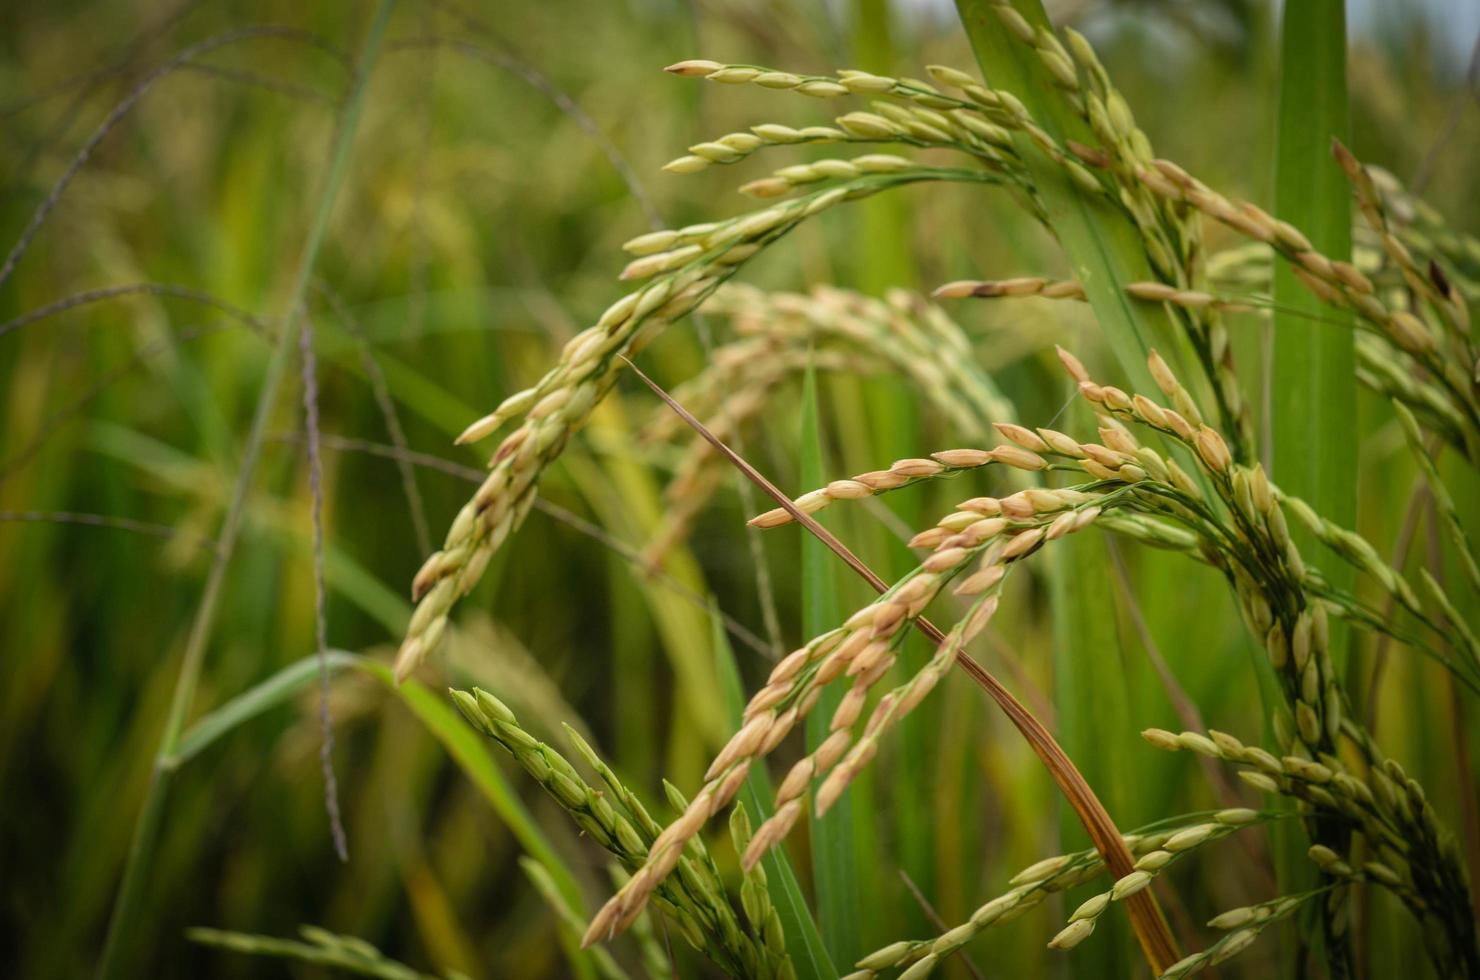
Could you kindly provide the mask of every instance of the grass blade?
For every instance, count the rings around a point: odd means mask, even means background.
[[[839,962],[851,963],[864,952],[859,933],[861,911],[860,881],[855,859],[861,853],[855,787],[844,794],[824,817],[813,816],[810,825],[814,886],[822,932],[831,956]],[[804,636],[810,637],[826,632],[842,620],[832,557],[825,544],[809,534],[801,540],[802,614]],[[819,428],[815,371],[810,364],[804,378],[800,449],[800,479],[803,486],[819,486],[827,482]],[[806,719],[807,752],[815,751],[830,734],[831,715],[844,695],[840,685],[835,684],[824,688],[815,708]]]
[[[1283,262],[1275,265],[1273,287],[1275,305],[1269,420],[1271,475],[1281,486],[1345,527],[1355,525],[1357,448],[1354,334],[1350,324],[1306,289]],[[1301,228],[1317,250],[1333,259],[1351,258],[1350,188],[1330,152],[1331,140],[1346,138],[1348,125],[1344,0],[1308,0],[1285,5],[1282,28],[1275,184],[1275,215]],[[1282,891],[1309,887],[1315,878],[1303,853],[1307,838],[1290,824],[1275,833],[1276,869]],[[1329,650],[1339,675],[1348,661],[1349,631],[1333,622]],[[1353,586],[1354,571],[1343,563],[1333,563],[1333,585],[1346,590]],[[1316,552],[1316,543],[1304,528],[1291,528],[1297,546],[1307,554]]]
[[[1283,488],[1342,526],[1354,526],[1356,511],[1356,394],[1354,336],[1350,324],[1302,285],[1284,263],[1278,263],[1274,281],[1275,316],[1270,430],[1272,443],[1271,474]],[[1333,259],[1350,259],[1352,222],[1349,185],[1330,153],[1332,139],[1345,139],[1348,127],[1343,0],[1309,0],[1285,5],[1282,42],[1275,203],[1277,216],[1301,228],[1318,251]],[[1315,553],[1316,543],[1303,528],[1290,529],[1302,552]],[[1340,668],[1344,663],[1346,645],[1333,625],[1331,652]],[[1352,586],[1353,572],[1332,566],[1333,585],[1344,589]]]
[[[1129,770],[1138,730],[1130,715],[1127,671],[1119,640],[1106,540],[1099,536],[1070,536],[1058,543],[1051,556],[1050,589],[1054,628],[1054,697],[1059,739],[1093,786],[1099,787],[1106,806],[1123,824],[1134,820],[1126,801],[1137,781]],[[1116,928],[1110,942],[1092,940],[1071,951],[1081,970],[1093,969],[1096,975],[1108,978],[1133,976],[1136,952],[1123,929]],[[1066,810],[1059,821],[1066,841],[1080,839],[1082,832],[1075,814]]]
[[[928,919],[897,887],[894,872],[881,873],[876,856],[883,851],[869,840],[887,832],[895,861],[928,894],[934,890],[931,782],[936,774],[926,766],[900,765],[888,773],[893,787],[888,825],[872,820],[857,827],[859,876],[870,895],[857,930],[872,935],[884,921],[896,922],[914,932],[926,928]],[[830,425],[835,427],[846,459],[865,461],[911,457],[918,451],[922,414],[918,391],[898,377],[856,378],[834,388]],[[882,195],[860,202],[856,215],[859,231],[851,274],[859,289],[880,297],[892,289],[917,287],[919,274],[910,201],[901,195]],[[892,0],[851,0],[851,65],[862,70],[893,76],[899,68],[899,39]],[[888,528],[873,519],[848,525],[850,538],[879,557],[883,574],[892,580],[910,571],[912,556],[897,547]],[[934,758],[932,737],[939,729],[937,701],[929,698],[903,720],[897,731],[900,759]],[[907,526],[921,523],[923,497],[897,494],[887,505]],[[915,671],[929,659],[931,650],[916,637],[907,638],[898,653],[905,670]],[[851,791],[856,813],[873,814],[873,773],[865,773]],[[817,484],[803,478],[803,486],[822,486],[830,477],[824,473]]]
[[[334,673],[352,667],[377,679],[410,710],[443,747],[503,821],[523,849],[544,870],[552,886],[569,907],[582,908],[582,898],[576,879],[497,767],[484,744],[444,700],[414,679],[398,687],[388,666],[345,651],[334,650],[327,653],[327,664]],[[315,654],[295,661],[202,717],[183,734],[174,753],[161,763],[162,768],[177,770],[225,735],[262,714],[295,698],[318,678],[319,662]],[[562,931],[562,944],[578,976],[594,976],[593,960],[589,952],[580,950],[576,938]]]
[[[318,665],[316,657],[306,657],[292,663],[198,719],[181,737],[174,752],[161,765],[176,770],[219,739],[243,724],[297,696],[317,675]],[[339,651],[329,651],[323,659],[328,669],[336,673],[354,662],[352,655]]]

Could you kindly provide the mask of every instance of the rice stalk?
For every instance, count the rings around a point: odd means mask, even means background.
[[[398,658],[398,674],[404,678],[439,644],[452,605],[475,585],[495,551],[529,512],[539,475],[615,383],[623,356],[638,351],[668,323],[693,310],[745,261],[808,218],[844,202],[867,197],[904,184],[935,180],[985,181],[990,175],[955,169],[921,168],[903,173],[873,174],[729,221],[665,232],[660,251],[628,278],[657,276],[652,282],[618,301],[592,326],[568,343],[557,366],[536,386],[510,397],[496,410],[468,427],[458,441],[473,442],[494,432],[506,421],[521,414],[525,420],[495,451],[490,477],[452,523],[442,550],[432,555],[415,576],[412,595],[419,603]]]
[[[888,970],[905,968],[899,977],[923,978],[987,929],[1012,922],[1053,896],[1097,880],[1107,873],[1104,860],[1092,849],[1044,858],[1010,878],[1011,889],[981,905],[964,922],[929,940],[899,940],[862,957],[845,980],[869,980]],[[1193,815],[1165,820],[1123,836],[1123,843],[1139,864],[1166,866],[1162,857],[1147,857],[1167,854],[1170,841],[1196,830],[1196,844],[1187,836],[1177,846],[1183,853],[1209,841],[1213,833],[1204,830],[1210,820],[1214,828],[1235,828],[1273,819],[1276,815],[1240,809],[1228,809],[1205,815]],[[1103,913],[1110,900],[1096,898],[1087,903],[1090,909],[1073,921]],[[1135,893],[1125,888],[1120,897]],[[1142,869],[1131,874],[1145,874]]]
[[[751,764],[747,756],[765,748],[771,734],[788,729],[806,704],[805,699],[779,717],[773,712],[753,718],[754,697],[746,713],[746,722],[712,766],[711,775],[723,765],[723,781],[709,780],[680,819],[666,828],[653,849],[658,854],[596,916],[586,934],[588,944],[632,922],[654,888],[673,868],[679,848],[693,837],[709,816],[735,794]],[[988,692],[1026,739],[1083,822],[1095,846],[1117,872],[1129,870],[1132,862],[1107,812],[1054,738],[1000,683],[971,659],[958,652],[955,661]],[[792,507],[779,490],[707,431],[686,410],[638,371],[639,376],[682,417],[748,476],[873,585],[887,601],[893,592],[840,542],[801,510]],[[1095,510],[1065,515],[1069,521],[1055,520],[1052,526],[1034,528],[1000,551],[1001,558],[1014,558],[1034,548],[1049,533],[1059,536],[1096,517]],[[1138,894],[1129,901],[1135,925],[1148,950],[1158,943],[1171,947],[1170,935],[1155,940],[1156,931],[1167,928],[1149,895]],[[784,686],[807,661],[829,650],[825,645],[838,638],[841,630],[819,637],[779,664],[773,674]],[[939,646],[946,643],[945,636],[916,610],[911,621]],[[798,813],[782,809],[773,818],[773,836],[783,836]],[[921,567],[925,574],[913,587],[925,594],[939,582],[937,571]],[[959,562],[964,548],[955,547],[936,559],[941,570]],[[992,570],[985,569],[962,587],[989,589]],[[899,626],[910,606],[895,602],[881,625],[887,625],[891,615]],[[870,606],[856,614],[868,624],[876,607]],[[977,616],[989,615],[990,606],[984,603]]]
[[[824,945],[820,931],[803,895],[791,862],[783,851],[772,850],[749,874],[761,871],[766,875],[768,897],[782,929],[790,962],[800,980],[836,980],[837,972]],[[737,854],[744,854],[738,840],[743,836],[747,849],[750,841],[749,811],[753,810],[758,818],[765,819],[774,811],[774,801],[769,778],[763,769],[757,767],[749,776],[742,791],[742,801],[747,810],[743,827],[732,826],[732,838]],[[732,727],[743,722],[744,692],[733,653],[722,634],[715,632],[715,651],[718,671],[724,691],[727,716]],[[758,896],[750,900],[756,904],[757,912],[750,920],[757,923],[762,917]],[[639,928],[643,919],[640,915],[633,928]],[[745,898],[742,885],[742,905]]]
[[[1297,795],[1318,863],[1332,876],[1347,868],[1350,812],[1313,777],[1326,770],[1365,785],[1393,766],[1350,714],[1330,633],[1332,616],[1403,639],[1473,682],[1475,643],[1461,624],[1457,658],[1382,618],[1341,584],[1342,565],[1367,571],[1423,631],[1459,616],[1437,580],[1425,577],[1423,598],[1345,524],[1283,492],[1260,467],[1224,318],[1252,304],[1210,290],[1200,226],[1206,215],[1262,246],[1220,269],[1236,282],[1252,281],[1265,248],[1321,303],[1355,311],[1372,341],[1360,372],[1439,419],[1468,455],[1480,429],[1473,386],[1449,351],[1468,352],[1460,280],[1432,270],[1423,289],[1408,281],[1419,267],[1410,246],[1392,228],[1378,181],[1340,155],[1382,255],[1375,270],[1407,283],[1425,310],[1389,294],[1359,265],[1323,254],[1303,231],[1252,205],[1235,203],[1155,154],[1088,44],[1072,32],[1061,42],[1029,1],[962,3],[972,38],[988,69],[1014,77],[1022,98],[951,69],[932,69],[935,84],[853,71],[808,77],[752,66],[689,61],[671,67],[676,74],[831,98],[877,95],[875,105],[810,131],[767,124],[692,146],[667,169],[686,174],[736,162],[772,146],[812,142],[869,142],[941,149],[963,154],[976,169],[924,166],[888,152],[795,165],[746,186],[749,194],[778,202],[748,217],[643,235],[630,242],[625,279],[651,279],[572,343],[547,378],[470,427],[464,438],[480,438],[519,416],[523,423],[499,448],[489,480],[455,522],[446,545],[416,576],[419,608],[398,661],[403,678],[437,644],[453,602],[472,587],[490,556],[528,511],[539,475],[613,384],[624,360],[667,323],[695,307],[741,264],[812,213],[904,183],[945,180],[1003,185],[1064,243],[1076,274],[1072,282],[1029,277],[946,286],[943,295],[1087,297],[1138,389],[1160,389],[1168,405],[1097,382],[1067,353],[1063,362],[1099,421],[1099,441],[1082,442],[1055,430],[997,426],[1008,442],[993,449],[956,450],[831,484],[758,520],[779,525],[828,505],[996,462],[1027,473],[1076,473],[1076,486],[974,499],[910,542],[931,552],[914,570],[836,629],[819,633],[777,666],[691,800],[671,793],[683,816],[655,835],[642,863],[589,927],[588,942],[625,927],[680,868],[706,822],[738,793],[755,765],[817,704],[830,681],[849,688],[830,712],[829,731],[780,785],[776,809],[748,840],[748,866],[786,835],[818,777],[817,810],[826,811],[875,754],[880,736],[926,693],[995,610],[1006,567],[1055,539],[1090,524],[1193,556],[1226,577],[1278,683],[1286,707],[1275,716],[1275,741],[1306,779]],[[1406,869],[1372,876],[1410,901],[1441,938],[1432,951],[1441,968],[1473,969],[1474,929],[1461,924],[1471,898],[1442,830],[1421,808],[1393,822],[1410,841]],[[878,686],[908,625],[924,625],[923,608],[959,575],[973,604],[927,667],[881,698]],[[1132,900],[1142,943],[1157,969],[1173,967],[1169,937],[1141,888],[1155,869],[1116,869],[1122,897]],[[1286,522],[1287,513],[1342,561],[1329,571],[1309,564]],[[1337,969],[1345,890],[1319,892]],[[1189,351],[1199,371],[1185,384],[1153,347],[1154,339]],[[1376,367],[1390,350],[1428,375],[1422,381]],[[1366,758],[1351,774],[1330,765],[1354,745]],[[1062,946],[1094,927],[1075,924]],[[1362,834],[1379,833],[1383,821],[1367,820]]]
[[[1299,781],[1298,799],[1349,820],[1355,813],[1321,785],[1343,775],[1342,788],[1349,798],[1379,792],[1345,773],[1335,754],[1340,737],[1354,739],[1390,782],[1399,780],[1416,799],[1397,820],[1404,825],[1363,828],[1369,841],[1401,838],[1408,875],[1377,876],[1401,895],[1425,896],[1408,904],[1445,936],[1431,951],[1441,970],[1469,969],[1477,948],[1469,919],[1471,899],[1451,836],[1438,826],[1416,783],[1409,782],[1351,717],[1332,662],[1329,643],[1328,598],[1314,598],[1327,580],[1306,566],[1283,518],[1291,508],[1309,529],[1349,561],[1356,561],[1383,581],[1418,616],[1427,619],[1410,589],[1360,538],[1333,525],[1271,483],[1260,466],[1240,467],[1217,431],[1202,423],[1193,398],[1154,352],[1147,368],[1177,409],[1094,382],[1075,358],[1060,352],[1083,397],[1100,413],[1102,443],[1071,443],[1025,431],[1007,430],[1030,445],[1035,468],[1050,465],[1045,457],[1063,459],[1055,466],[1080,469],[1096,482],[1061,491],[1031,490],[951,515],[913,543],[932,548],[945,568],[979,526],[998,534],[1035,513],[1054,492],[1108,509],[1118,506],[1181,525],[1198,535],[1201,555],[1226,575],[1238,594],[1250,629],[1265,642],[1271,666],[1281,678],[1290,710],[1275,717],[1275,732],[1288,751],[1278,771]],[[1211,499],[1172,461],[1137,441],[1126,424],[1153,429],[1191,449],[1216,492]],[[1246,751],[1240,742],[1158,733],[1154,741],[1228,759],[1274,760],[1274,756]],[[1348,834],[1343,825],[1306,818],[1317,845],[1339,856]],[[1342,896],[1331,891],[1323,904],[1338,939],[1344,927]],[[1427,588],[1447,619],[1459,617],[1432,577],[1424,578]],[[1083,938],[1085,926],[1070,935]]]
[[[640,873],[651,853],[662,845],[661,829],[646,807],[572,729],[566,731],[577,751],[593,766],[611,794],[611,800],[585,782],[562,755],[524,730],[508,707],[483,690],[451,692],[458,708],[473,726],[498,741],[595,842],[613,854],[626,869]],[[770,924],[764,920],[758,933],[740,923],[728,902],[718,872],[701,841],[690,838],[672,860],[675,877],[656,886],[654,902],[693,947],[704,952],[733,976],[779,976],[785,957],[784,936],[765,935]]]

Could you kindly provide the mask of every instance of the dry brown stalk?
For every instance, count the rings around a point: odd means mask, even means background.
[[[955,662],[990,696],[1027,741],[1082,822],[1093,845],[1117,880],[1134,871],[1134,859],[1108,812],[1066,752],[1036,717],[964,649],[957,651]],[[717,450],[875,588],[881,594],[888,590],[887,584],[825,528],[794,505],[773,483],[711,434],[680,405],[628,360],[634,373]],[[1148,961],[1158,973],[1175,963],[1180,957],[1168,925],[1150,890],[1142,890],[1126,898],[1133,929]],[[583,941],[587,945],[607,937],[631,914],[620,891],[593,921]],[[946,642],[946,635],[922,615],[912,622],[938,647]]]

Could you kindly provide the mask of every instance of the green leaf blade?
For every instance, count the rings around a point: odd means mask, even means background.
[[[813,816],[810,825],[813,860],[813,879],[822,934],[834,960],[851,963],[864,953],[858,927],[861,913],[860,881],[855,859],[860,850],[858,842],[859,830],[853,791],[845,792],[824,817]],[[813,535],[802,536],[801,566],[803,591],[802,614],[804,634],[810,638],[835,627],[842,618],[831,551]],[[804,487],[820,486],[826,482],[819,424],[815,373],[809,364],[804,381],[801,433],[801,479]],[[830,720],[843,695],[838,685],[827,686],[806,721],[806,749],[814,752],[831,733]]]
[[[1354,335],[1351,324],[1307,290],[1283,263],[1276,266],[1274,282],[1275,313],[1270,427],[1272,475],[1284,490],[1306,500],[1320,513],[1343,526],[1354,526],[1356,513],[1356,393]],[[1352,222],[1349,186],[1330,152],[1331,140],[1345,138],[1348,126],[1343,0],[1308,0],[1285,5],[1282,40],[1275,206],[1277,215],[1302,230],[1318,251],[1333,259],[1350,260]],[[1304,528],[1290,528],[1300,550],[1314,554],[1317,544]],[[1350,588],[1354,575],[1345,567],[1331,569],[1334,587]],[[1340,669],[1346,645],[1333,627],[1332,653]]]
[[[1268,425],[1271,476],[1287,492],[1303,498],[1323,515],[1347,527],[1355,525],[1357,452],[1355,359],[1353,326],[1304,287],[1284,263],[1275,264],[1273,283],[1275,312]],[[1344,0],[1306,0],[1285,5],[1283,16],[1275,181],[1275,215],[1301,229],[1316,249],[1332,259],[1351,258],[1350,190],[1330,151],[1331,139],[1345,139],[1348,127]],[[1290,825],[1275,832],[1276,872],[1283,891],[1308,887],[1315,877],[1305,856],[1306,837]],[[1329,649],[1338,674],[1346,672],[1350,631],[1333,622]],[[1332,585],[1347,590],[1355,583],[1351,566],[1332,562]],[[1317,554],[1317,543],[1305,528],[1290,528],[1295,544],[1305,554]]]

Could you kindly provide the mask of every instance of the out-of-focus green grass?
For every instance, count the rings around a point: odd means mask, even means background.
[[[450,446],[457,429],[542,372],[562,343],[618,295],[619,244],[649,223],[608,154],[624,159],[664,221],[695,221],[738,212],[740,181],[822,151],[794,150],[680,179],[657,169],[688,144],[761,121],[826,122],[835,104],[665,77],[658,69],[687,55],[821,72],[842,64],[919,75],[926,63],[972,64],[953,20],[878,4],[566,2],[476,9],[407,1],[396,10],[311,297],[326,437],[390,442],[361,354],[369,347],[414,449],[477,468],[479,454]],[[80,975],[94,962],[269,349],[262,336],[206,304],[132,294],[0,333],[0,939],[18,976]],[[150,70],[193,42],[251,24],[285,25],[310,35],[236,41],[157,81],[97,148],[0,291],[0,321],[85,290],[141,282],[185,285],[268,320],[281,313],[312,210],[348,59],[371,16],[367,4],[14,4],[0,46],[0,247],[7,249],[90,133]],[[489,976],[563,976],[554,918],[518,869],[516,837],[416,716],[372,678],[338,673],[332,703],[350,863],[335,861],[324,817],[312,697],[272,710],[210,746],[178,773],[167,799],[162,846],[147,876],[144,928],[124,939],[126,961],[162,975],[276,975],[277,967],[187,945],[190,924],[286,934],[303,921],[362,936],[405,961]],[[559,721],[583,724],[632,785],[659,801],[661,775],[692,791],[726,724],[708,613],[588,536],[535,512],[461,611],[458,641],[425,672],[432,689],[467,677],[506,698],[557,743]],[[1125,710],[1106,704],[1085,732],[1084,692],[1045,578],[1014,580],[999,628],[978,653],[1073,744],[1095,745],[1106,762],[1085,767],[1123,827],[1215,800],[1195,764],[1139,747],[1136,729],[1178,723],[1134,625],[1138,616],[1210,725],[1254,737],[1262,709],[1234,604],[1210,572],[1122,548],[1137,608],[1117,588],[1099,596],[1095,670],[1121,679]],[[948,923],[958,921],[1024,864],[1079,842],[1033,756],[977,692],[953,677],[880,756],[863,819],[878,845],[857,855],[870,948],[933,928],[899,878],[904,867]],[[1268,202],[1273,172],[1272,26],[1262,6],[1075,4],[1074,9],[1160,150],[1226,189]],[[1054,245],[987,190],[917,189],[811,225],[745,272],[751,281],[793,289],[824,281],[870,290],[1063,269]],[[311,526],[298,393],[281,397],[194,709],[197,717],[313,649]],[[408,612],[404,592],[424,550],[395,465],[331,441],[325,452],[332,645],[386,659]],[[639,549],[655,524],[667,461],[631,439],[655,400],[627,383],[542,487],[544,495]],[[1420,170],[1459,95],[1420,39],[1352,53],[1353,149],[1405,178]],[[820,457],[837,477],[960,441],[903,385],[819,377]],[[1115,364],[1085,316],[1031,302],[955,309],[1024,421],[1047,424],[1066,396],[1049,359],[1032,353],[1068,336],[1089,361]],[[1424,781],[1450,824],[1458,822],[1443,677],[1398,656],[1390,663],[1377,727],[1385,744]],[[666,572],[758,633],[764,632],[738,498],[727,488]],[[1398,433],[1364,394],[1360,407],[1359,529],[1390,548],[1412,480]],[[1044,953],[1061,911],[1051,905],[981,939],[970,952],[1002,975],[1035,976],[1111,963],[1119,920],[1066,962]],[[1180,934],[1218,909],[1269,894],[1258,868],[1230,875],[1231,860],[1180,866],[1161,895]],[[1471,109],[1449,139],[1425,193],[1463,231],[1480,227],[1472,186],[1480,134]],[[558,810],[496,758],[538,826],[575,873],[589,908],[607,893],[602,860]],[[753,461],[785,488],[800,491],[799,387],[792,385],[747,441]],[[787,645],[803,639],[799,541],[793,527],[764,539]],[[1372,975],[1421,959],[1411,923],[1381,902],[1368,913]],[[869,509],[838,514],[836,529],[881,571],[908,568],[902,545]],[[669,386],[695,373],[704,351],[687,326],[644,353],[644,367]],[[424,468],[415,477],[434,545],[471,485]],[[972,493],[962,483],[890,496],[885,506],[914,523]],[[172,537],[25,518],[28,511],[104,515],[169,527]],[[543,78],[590,117],[599,141],[529,81]],[[1236,338],[1251,391],[1257,391],[1261,336]],[[745,683],[764,677],[766,660],[734,643]],[[806,891],[813,877],[804,833],[790,851]],[[1268,972],[1270,953],[1254,950],[1234,971]],[[859,583],[838,580],[845,608],[865,598]]]

